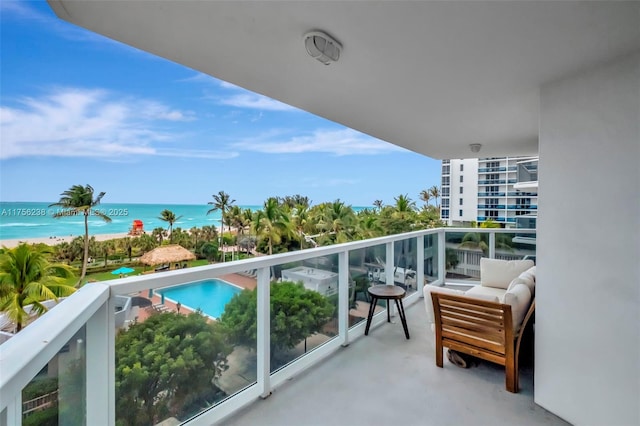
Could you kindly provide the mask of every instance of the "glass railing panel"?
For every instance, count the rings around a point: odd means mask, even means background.
[[[339,272],[338,254],[315,257],[300,262],[290,263],[275,268],[275,274],[272,278],[270,292],[271,314],[270,332],[271,342],[271,372],[275,372],[338,335]]]
[[[495,254],[495,259],[510,260],[519,260],[525,258],[530,258],[535,259],[536,251],[536,244],[535,246],[536,237],[536,233],[515,233],[496,233],[495,239],[496,243]]]
[[[370,305],[371,300],[367,291],[370,286],[384,283],[385,279],[386,249],[385,244],[349,251],[349,277],[350,285],[349,298],[350,302],[349,319],[349,327],[352,327],[366,320]],[[376,308],[376,313],[382,310],[384,305],[380,304],[380,307]]]
[[[403,288],[407,291],[407,295],[417,292],[417,274],[416,270],[417,260],[417,242],[416,238],[409,238],[394,242],[394,253],[393,266],[394,284]]]
[[[424,235],[424,257],[423,261],[424,267],[424,285],[437,281],[439,276],[438,259],[438,244],[439,234],[434,234]]]
[[[22,425],[26,426],[47,425],[64,425],[77,426],[89,424],[86,418],[86,349],[85,344],[86,340],[85,327],[83,326],[31,381],[22,391]]]
[[[480,280],[480,258],[489,256],[489,233],[474,232],[470,230],[469,232],[446,232],[445,254],[446,282],[471,282]]]
[[[255,383],[257,378],[256,331],[256,283],[255,270],[240,274],[230,274],[217,279],[200,280],[173,286],[116,296],[115,378],[116,424],[157,424],[164,421],[183,422]]]

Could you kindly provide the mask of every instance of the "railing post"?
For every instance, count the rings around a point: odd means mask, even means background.
[[[342,346],[348,346],[349,308],[350,302],[349,297],[350,293],[349,284],[349,251],[345,251],[338,254],[338,277],[339,281],[338,286],[339,295],[338,302],[338,321],[340,341]]]
[[[394,242],[387,242],[386,245],[386,249],[385,272],[385,284],[390,285],[394,285],[394,271],[395,267],[394,262]]]
[[[416,238],[416,264],[416,289],[420,297],[424,297],[422,291],[424,283],[424,274],[425,252],[424,246],[425,236],[421,235]]]
[[[115,422],[115,317],[114,298],[109,298],[92,316],[86,323],[85,336],[86,343],[85,348],[86,372],[86,418],[90,424],[113,426]]]
[[[438,231],[438,281],[439,285],[445,285],[446,281],[446,261],[445,263],[446,255],[446,232],[443,228]]]
[[[19,392],[11,402],[7,404],[6,409],[0,413],[0,426],[20,426],[22,423],[22,396]]]
[[[495,258],[495,247],[496,237],[495,230],[494,232],[493,230],[489,232],[489,256],[490,260]]]
[[[257,338],[256,342],[257,346],[257,382],[261,397],[266,398],[271,394],[270,377],[270,278],[270,269],[267,267],[258,269],[257,280]]]
[[[387,242],[386,245],[385,275],[385,285],[395,285],[394,272],[395,268],[394,261],[394,242]],[[388,299],[386,302],[386,307],[392,317],[395,315],[393,304]]]

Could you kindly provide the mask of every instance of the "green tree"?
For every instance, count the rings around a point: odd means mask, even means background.
[[[155,248],[158,243],[156,239],[150,235],[146,234],[143,234],[133,240],[134,246],[143,254]]]
[[[224,226],[227,220],[226,212],[232,207],[233,203],[235,203],[235,199],[231,199],[229,194],[223,191],[219,191],[218,194],[213,194],[214,201],[207,202],[208,204],[214,206],[206,212],[207,215],[216,211],[221,210],[221,235],[224,236]],[[222,240],[222,248],[223,257],[225,252],[224,247],[224,240]]]
[[[207,318],[197,313],[186,316],[174,313],[154,314],[142,323],[135,324],[117,336],[115,345],[116,359],[116,418],[119,425],[155,424],[171,416],[183,419],[195,413],[188,412],[187,407],[199,404],[210,405],[212,401],[221,398],[221,392],[213,383],[227,367],[226,359],[231,350],[224,342],[224,336],[218,323],[210,323]]]
[[[268,254],[272,256],[274,245],[279,244],[284,235],[294,235],[293,226],[288,215],[281,209],[277,199],[273,197],[269,197],[265,202],[262,210],[257,212],[254,219],[254,227],[256,234],[267,242]]]
[[[318,242],[322,245],[347,242],[353,238],[353,234],[356,222],[356,217],[352,207],[347,205],[338,199],[331,203],[325,203],[320,206],[319,219],[316,227],[323,235],[318,238]]]
[[[163,240],[166,236],[166,231],[163,227],[158,227],[153,229],[151,235],[155,240],[158,244],[162,245]]]
[[[438,186],[436,185],[435,185],[431,187],[430,186],[429,191],[430,195],[435,199],[436,207],[439,211],[439,205],[438,200],[440,196],[440,191]]]
[[[213,242],[207,241],[201,246],[200,251],[201,255],[203,256],[210,262],[214,261],[217,257],[218,255],[219,249],[217,244]]]
[[[208,204],[214,206],[207,211],[207,215],[214,212],[221,210],[221,231],[224,235],[225,213],[230,209],[235,202],[235,199],[231,199],[229,194],[223,191],[219,191],[218,194],[213,194],[214,201],[207,202]]]
[[[307,337],[321,329],[332,317],[334,310],[334,305],[324,296],[312,290],[305,289],[302,283],[285,282],[272,283],[270,288],[271,340],[272,355],[284,349],[292,349]],[[256,341],[257,289],[252,290],[245,290],[235,295],[225,308],[220,320],[232,342],[255,349]]]
[[[31,246],[24,243],[12,249],[4,249],[0,257],[0,311],[4,312],[16,325],[19,333],[28,317],[25,306],[32,304],[32,312],[41,315],[48,310],[41,302],[52,299],[57,301],[59,297],[68,296],[74,292],[75,288],[67,284],[68,279],[74,276],[73,271],[68,265],[49,262],[48,257],[51,253],[50,248],[46,246]]]
[[[425,202],[425,205],[428,206],[431,198],[432,197],[430,189],[428,190],[422,190],[420,193],[420,199]]]
[[[382,210],[383,206],[384,205],[382,200],[377,199],[373,202],[373,206],[379,211]]]
[[[168,226],[169,242],[172,243],[173,241],[173,224],[179,220],[183,216],[177,216],[170,210],[167,209],[163,210],[158,218],[159,219],[168,223],[170,225]]]
[[[115,252],[116,248],[115,244],[113,240],[107,240],[98,243],[98,250],[100,254],[104,257],[104,266],[106,267],[108,264],[108,259],[109,255]]]
[[[89,216],[96,216],[108,223],[111,222],[111,218],[95,208],[99,204],[106,193],[101,191],[96,198],[94,195],[94,189],[88,184],[84,186],[80,185],[74,185],[69,189],[61,194],[58,202],[50,205],[49,207],[56,206],[61,207],[63,211],[55,213],[52,217],[57,218],[82,214],[84,217],[84,253],[81,274],[79,280],[82,281],[86,274],[89,252],[89,235],[88,222]]]

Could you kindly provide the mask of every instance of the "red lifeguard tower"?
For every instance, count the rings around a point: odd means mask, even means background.
[[[144,223],[140,220],[136,219],[137,220],[134,220],[131,228],[129,232],[129,235],[140,235],[144,233],[143,224]]]

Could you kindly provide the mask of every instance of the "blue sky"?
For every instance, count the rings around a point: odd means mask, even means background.
[[[59,20],[44,1],[30,2],[2,0],[0,7],[1,20],[0,125],[0,201],[55,201],[60,193],[74,184],[90,184],[98,191],[107,191],[104,202],[202,204],[211,200],[214,193],[224,190],[241,205],[261,204],[268,196],[301,194],[307,196],[315,203],[339,199],[355,206],[371,205],[376,198],[390,204],[398,194],[407,194],[417,202],[420,190],[439,184],[440,162],[411,152],[182,66],[111,40]]]

